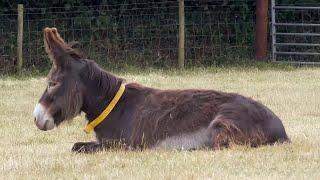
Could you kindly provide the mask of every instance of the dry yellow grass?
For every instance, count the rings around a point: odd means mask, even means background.
[[[193,71],[185,72],[163,72],[157,71],[150,73],[125,73],[119,74],[130,81],[138,82],[145,85],[164,89],[173,88],[208,88],[231,92],[237,92],[258,99],[272,109],[282,119],[288,134],[292,140],[291,144],[253,148],[239,146],[219,151],[195,151],[191,152],[165,151],[151,151],[137,152],[115,151],[102,152],[92,155],[71,154],[70,150],[74,142],[93,139],[84,133],[82,129],[85,124],[83,117],[78,117],[71,122],[62,124],[59,128],[48,132],[39,131],[33,122],[32,113],[34,106],[46,85],[44,77],[19,80],[12,78],[0,79],[0,179],[112,179],[212,179],[231,179],[235,178],[244,179],[248,178],[259,179],[282,179],[286,178],[303,179],[320,179],[320,69],[298,69],[290,71],[272,70],[261,71],[252,69],[247,71],[198,69]]]

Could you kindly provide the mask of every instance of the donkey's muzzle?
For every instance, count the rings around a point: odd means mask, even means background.
[[[39,129],[44,131],[53,129],[55,127],[54,120],[47,110],[46,109],[42,104],[38,103],[35,108],[33,113],[34,119],[34,121],[36,125]]]

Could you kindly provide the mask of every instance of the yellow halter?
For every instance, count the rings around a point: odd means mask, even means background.
[[[122,83],[119,89],[114,97],[110,103],[98,117],[91,122],[87,124],[85,128],[84,127],[84,131],[88,134],[98,125],[104,120],[106,119],[106,118],[113,109],[119,100],[122,96],[125,90],[125,85],[123,84]]]

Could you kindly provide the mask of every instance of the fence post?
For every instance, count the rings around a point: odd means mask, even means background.
[[[178,58],[178,62],[179,68],[183,69],[184,68],[185,58],[185,19],[184,4],[184,0],[179,0],[179,41]]]
[[[23,4],[18,4],[18,22],[17,39],[17,68],[18,72],[21,72],[23,63],[22,47],[23,43]]]
[[[269,1],[267,0],[256,0],[256,27],[255,50],[255,54],[256,60],[262,61],[266,61],[267,59],[267,45],[268,25],[268,5]]]

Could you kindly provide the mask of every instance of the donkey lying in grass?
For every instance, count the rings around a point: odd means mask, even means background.
[[[53,64],[48,77],[48,85],[34,110],[35,123],[40,130],[51,130],[65,120],[74,118],[81,112],[85,112],[88,123],[85,129],[86,133],[94,130],[98,142],[79,142],[74,144],[72,151],[90,153],[110,148],[116,144],[133,149],[142,147],[156,149],[191,149],[210,148],[215,149],[228,146],[232,144],[246,144],[254,147],[262,145],[288,141],[287,135],[280,119],[268,108],[256,101],[234,93],[227,93],[211,90],[190,89],[186,90],[160,90],[143,86],[135,83],[125,83],[123,79],[117,77],[103,70],[93,61],[84,59],[61,38],[56,28],[45,28],[44,33],[44,42],[46,51]]]

